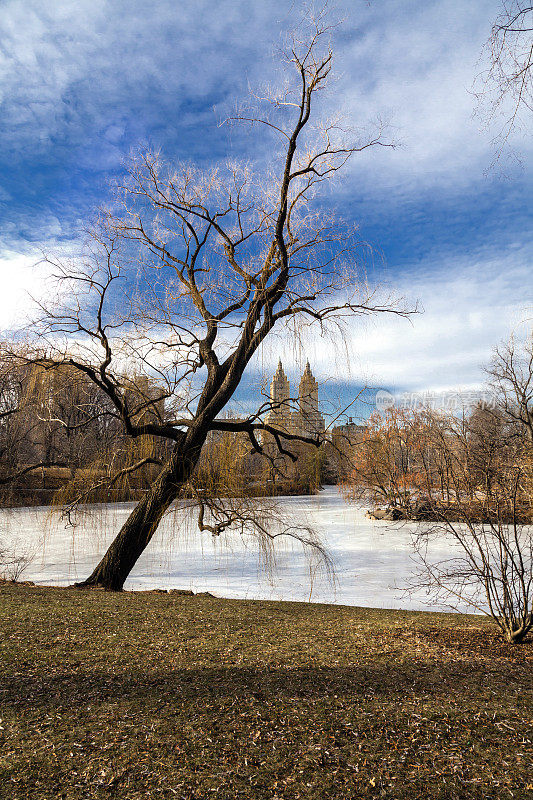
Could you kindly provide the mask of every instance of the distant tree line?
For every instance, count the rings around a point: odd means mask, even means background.
[[[488,368],[490,403],[480,403],[471,410],[444,411],[422,406],[414,410],[393,407],[384,414],[374,413],[351,457],[351,471],[346,482],[346,490],[351,497],[384,505],[399,517],[410,519],[427,519],[443,516],[461,519],[518,518],[525,522],[533,519],[532,466],[533,432],[533,347],[530,341],[521,349],[511,342],[496,350],[491,364]]]
[[[122,423],[111,403],[98,392],[93,382],[81,373],[66,366],[49,368],[26,360],[24,350],[4,342],[0,355],[0,474],[1,500],[4,505],[60,502],[68,504],[76,500],[93,502],[133,498],[148,485],[151,475],[164,456],[162,443],[149,435],[133,440],[126,436]],[[123,377],[125,394],[136,419],[162,419],[165,412],[157,385],[144,376]]]
[[[36,364],[25,357],[24,349],[5,343],[0,353],[0,502],[5,506],[15,505],[52,504],[74,508],[77,504],[138,499],[149,487],[170,449],[167,440],[148,434],[134,438],[127,435],[121,418],[112,402],[83,373],[68,366]],[[207,439],[196,467],[183,494],[187,496],[232,497],[277,494],[312,493],[318,490],[326,477],[332,481],[324,450],[298,442],[291,447],[298,461],[279,456],[277,448],[266,447],[263,455],[253,451],[246,433],[230,431],[213,431]],[[132,418],[139,423],[155,421],[162,425],[172,417],[173,409],[160,385],[145,375],[129,376],[118,376]]]

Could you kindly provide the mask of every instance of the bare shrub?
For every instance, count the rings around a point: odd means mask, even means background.
[[[10,545],[0,539],[0,580],[7,581],[17,582],[30,565],[34,559],[34,554],[28,550],[20,549],[16,542]]]

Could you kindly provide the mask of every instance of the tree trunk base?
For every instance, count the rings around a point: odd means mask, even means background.
[[[115,587],[106,585],[104,582],[93,579],[90,577],[84,581],[74,583],[68,588],[72,588],[80,590],[89,590],[106,591],[119,592],[123,591],[123,587]]]

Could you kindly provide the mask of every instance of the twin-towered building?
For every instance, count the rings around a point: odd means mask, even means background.
[[[291,397],[289,381],[285,373],[280,358],[276,372],[270,384],[270,393],[271,409],[267,417],[267,421],[271,426],[288,433],[311,437],[323,434],[325,430],[325,421],[319,410],[318,383],[311,372],[309,362],[307,362],[299,385],[298,399]]]

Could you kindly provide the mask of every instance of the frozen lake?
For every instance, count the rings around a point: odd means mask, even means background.
[[[322,570],[309,563],[299,544],[288,540],[276,543],[274,564],[271,570],[266,569],[256,544],[237,535],[228,535],[215,539],[189,525],[181,525],[179,516],[171,514],[165,519],[125,585],[125,589],[177,588],[208,592],[225,597],[308,601],[390,608],[429,609],[427,600],[422,593],[407,597],[402,592],[414,570],[411,541],[414,525],[367,520],[364,509],[346,503],[335,487],[327,487],[318,496],[282,498],[283,507],[298,522],[311,524],[318,532],[334,563],[335,579],[333,585]],[[21,578],[43,584],[67,585],[88,576],[134,505],[125,503],[96,507],[73,528],[69,527],[47,508],[26,508],[0,511],[0,537],[20,552],[28,552],[34,558]],[[440,558],[447,553],[434,553]]]

